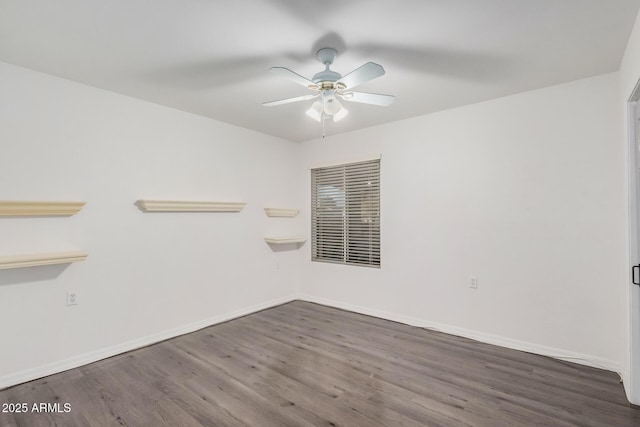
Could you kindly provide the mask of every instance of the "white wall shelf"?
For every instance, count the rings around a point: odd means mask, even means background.
[[[306,242],[306,238],[302,236],[268,236],[270,237],[265,237],[265,241],[270,244],[283,244],[302,243]]]
[[[71,216],[79,212],[81,208],[85,205],[85,202],[70,202],[48,201],[0,201],[0,216]]]
[[[79,252],[63,252],[25,255],[6,256],[0,257],[0,269],[5,269],[20,268],[49,265],[62,264],[83,261],[87,258],[88,254],[84,252]]]
[[[294,217],[299,214],[299,210],[295,209],[275,208],[264,208],[266,214],[270,217]]]
[[[140,199],[136,203],[140,209],[146,212],[240,212],[246,204],[242,202],[222,202],[200,201],[181,201],[157,200]]]

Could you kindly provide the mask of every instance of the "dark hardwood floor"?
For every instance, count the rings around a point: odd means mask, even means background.
[[[640,426],[640,409],[629,406],[617,374],[485,344],[470,340],[305,302],[296,301],[89,365],[0,391],[0,404],[28,403],[28,413],[0,413],[0,426],[280,426]],[[51,403],[48,409],[62,412],[32,412],[34,403]],[[67,413],[64,404],[71,405]]]

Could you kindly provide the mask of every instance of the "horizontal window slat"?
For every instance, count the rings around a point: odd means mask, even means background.
[[[313,172],[316,177],[320,177],[328,174],[343,173],[348,173],[360,170],[378,170],[380,166],[372,163],[363,163],[361,164],[356,164],[347,166],[343,165],[338,166],[334,167],[317,169],[313,170]]]
[[[346,165],[341,165],[333,167],[322,168],[314,169],[312,173],[313,173],[316,178],[321,177],[328,174],[343,173],[349,173],[354,171],[363,170],[379,170],[379,164],[371,163],[362,163],[358,164]]]

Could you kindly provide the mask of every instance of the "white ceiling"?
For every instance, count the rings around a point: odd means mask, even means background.
[[[339,123],[327,122],[327,135],[339,133],[617,70],[640,5],[640,0],[315,0],[0,0],[0,60],[112,91],[180,109],[295,141],[314,139],[321,135],[321,125],[303,114],[313,100],[266,109],[261,102],[307,94],[307,89],[268,71],[271,66],[285,66],[309,78],[323,68],[313,54],[319,47],[335,47],[340,53],[332,68],[344,75],[369,60],[384,66],[386,75],[358,87],[359,91],[395,94],[396,103],[386,108],[345,102],[350,114]]]

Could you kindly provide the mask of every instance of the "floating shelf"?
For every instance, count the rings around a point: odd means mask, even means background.
[[[266,214],[270,217],[294,217],[299,214],[299,210],[295,209],[273,208],[264,208]]]
[[[270,244],[285,244],[298,243],[302,243],[306,242],[306,238],[302,236],[281,236],[277,237],[265,237],[265,241]]]
[[[246,204],[241,202],[220,202],[198,201],[179,201],[153,200],[140,199],[136,203],[140,209],[146,212],[240,212]]]
[[[70,216],[76,214],[85,204],[85,202],[62,202],[50,201],[46,202],[34,201],[0,201],[0,216]]]
[[[84,252],[59,252],[57,253],[34,254],[28,255],[6,256],[0,258],[0,269],[7,269],[40,266],[69,263],[83,261],[87,258],[88,254]]]

